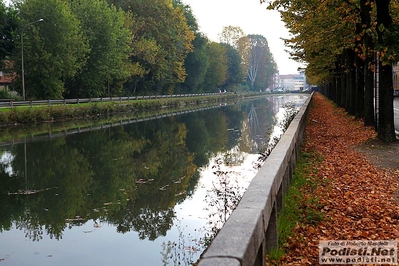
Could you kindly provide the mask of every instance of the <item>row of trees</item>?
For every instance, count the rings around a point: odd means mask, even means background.
[[[21,93],[22,63],[25,65],[26,97],[30,99],[98,97],[144,94],[159,94],[213,92],[218,88],[235,90],[245,84],[252,90],[264,89],[268,87],[273,74],[278,70],[265,38],[259,35],[245,35],[241,29],[236,27],[225,27],[222,35],[235,35],[235,40],[231,42],[221,39],[220,43],[210,41],[198,30],[198,25],[190,7],[179,0],[37,0],[15,0],[12,6],[6,6],[4,0],[0,3],[0,60],[3,64],[0,69],[4,68],[4,62],[12,62],[12,73],[18,73],[12,88]],[[25,58],[22,62],[22,50]]]
[[[390,142],[395,140],[394,124],[392,66],[399,61],[398,55],[399,47],[399,1],[383,0],[339,0],[329,1],[307,0],[276,0],[269,4],[269,8],[280,10],[283,19],[292,34],[292,38],[285,40],[287,46],[292,49],[292,57],[297,60],[308,64],[306,72],[309,83],[323,85],[324,93],[338,104],[346,109],[348,113],[364,120],[366,126],[376,126],[379,139]],[[378,107],[377,117],[375,113],[374,105]],[[373,99],[378,99],[376,104]]]

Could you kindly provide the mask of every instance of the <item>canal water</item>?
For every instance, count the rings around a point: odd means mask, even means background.
[[[256,173],[259,165],[259,150],[267,144],[270,135],[278,131],[278,124],[285,111],[284,104],[290,102],[299,108],[306,99],[306,95],[285,95],[264,97],[201,111],[132,123],[74,134],[48,138],[31,138],[24,141],[2,140],[0,163],[0,265],[26,266],[65,265],[151,265],[188,265],[196,261],[239,201],[247,186]]]

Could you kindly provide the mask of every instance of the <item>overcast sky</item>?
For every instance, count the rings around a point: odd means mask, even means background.
[[[293,60],[289,59],[289,54],[285,51],[284,43],[280,38],[288,38],[289,34],[282,21],[278,12],[273,10],[266,10],[266,4],[260,4],[259,0],[182,0],[184,4],[190,5],[200,27],[200,31],[207,35],[210,40],[220,42],[218,37],[224,26],[237,26],[241,28],[245,34],[258,34],[264,36],[267,40],[272,54],[278,66],[280,74],[298,74],[297,70],[301,65]]]

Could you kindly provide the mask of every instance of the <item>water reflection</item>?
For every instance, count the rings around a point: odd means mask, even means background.
[[[255,173],[254,164],[259,148],[264,144],[266,132],[275,124],[275,104],[281,100],[265,98],[225,107],[138,123],[126,124],[115,127],[55,138],[40,139],[3,147],[0,162],[0,259],[4,265],[26,264],[33,265],[57,265],[84,264],[108,265],[109,259],[118,256],[117,265],[131,265],[136,260],[140,265],[187,264],[196,260],[204,247],[206,233],[215,232],[220,228]],[[207,226],[210,214],[216,218],[211,227]],[[215,208],[206,210],[208,204],[213,204]],[[225,167],[236,168],[225,171]],[[221,206],[217,199],[224,201]]]
[[[203,237],[206,233],[204,228],[199,229],[195,229],[193,234],[184,232],[186,228],[182,226],[181,220],[176,220],[176,225],[178,232],[178,238],[173,241],[162,242],[162,248],[161,255],[162,265],[190,265],[198,259],[199,254],[203,251],[206,239]]]
[[[263,147],[261,147],[259,151],[260,155],[259,162],[260,160],[259,168],[261,163],[265,161],[279,141],[281,137],[284,133],[288,127],[291,121],[292,121],[299,110],[299,107],[293,102],[285,102],[276,115],[276,121],[273,129],[268,132],[267,140]]]
[[[214,176],[211,188],[207,190],[207,194],[205,197],[205,202],[207,206],[205,208],[208,214],[208,225],[210,225],[210,229],[206,237],[210,240],[212,240],[220,230],[227,219],[238,204],[242,197],[246,188],[245,184],[240,184],[239,173],[234,171],[233,169],[228,169],[224,170],[222,166],[231,166],[231,161],[226,157],[224,158],[216,158],[212,167]]]

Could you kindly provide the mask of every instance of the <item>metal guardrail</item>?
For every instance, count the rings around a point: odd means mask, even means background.
[[[11,108],[19,106],[29,106],[31,107],[39,105],[45,105],[49,106],[58,105],[77,104],[84,103],[109,102],[115,102],[130,101],[150,99],[175,98],[191,97],[206,96],[221,95],[218,93],[203,93],[201,94],[188,94],[166,95],[160,95],[140,96],[118,97],[107,97],[95,98],[73,99],[54,99],[30,101],[24,100],[26,101],[14,101],[11,99],[0,99],[0,108],[9,107]]]
[[[283,210],[283,198],[288,191],[293,172],[296,164],[297,158],[305,129],[305,123],[309,108],[309,104],[313,95],[311,95],[304,104],[282,137],[250,184],[237,207],[232,213],[222,228],[203,255],[198,266],[218,266],[222,265],[227,266],[262,266],[266,265],[266,252],[278,247],[278,232],[277,223],[278,213]]]

